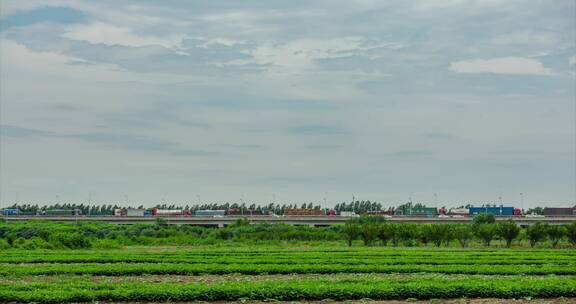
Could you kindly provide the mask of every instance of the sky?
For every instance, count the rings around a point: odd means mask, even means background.
[[[501,201],[507,205],[527,207],[539,205],[565,206],[576,202],[576,2],[571,0],[414,0],[222,1],[0,0],[0,207],[13,203],[116,202],[150,206],[160,202],[188,203],[219,202],[292,203],[313,202],[331,205],[354,198],[381,202],[386,206],[412,201],[442,206]]]

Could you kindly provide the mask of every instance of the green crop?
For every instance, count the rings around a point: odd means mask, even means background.
[[[82,264],[0,264],[0,275],[4,276],[19,275],[41,275],[74,274],[105,275],[112,276],[154,274],[189,275],[208,274],[229,274],[234,273],[254,275],[265,274],[299,274],[316,273],[320,274],[341,273],[414,273],[473,274],[499,275],[514,274],[545,275],[549,274],[566,275],[576,275],[576,266],[554,265],[431,265],[335,265],[297,264],[205,264],[147,263],[118,263],[104,264],[84,263]]]
[[[320,300],[324,299],[343,300],[368,298],[382,300],[416,298],[420,299],[474,297],[490,298],[553,297],[576,297],[576,281],[575,277],[563,278],[551,276],[549,277],[502,277],[494,278],[472,277],[465,280],[454,280],[442,277],[430,278],[368,278],[333,280],[319,279],[262,281],[246,282],[229,282],[210,284],[201,284],[163,283],[151,285],[147,283],[97,283],[84,279],[79,279],[72,283],[62,284],[57,282],[45,283],[27,283],[17,282],[0,285],[0,302],[28,302],[51,303],[74,302],[115,301],[211,301],[262,300],[276,300],[285,301],[306,299],[307,300]]]
[[[232,248],[215,246],[195,248],[156,248],[146,247],[105,250],[0,250],[0,302],[44,302],[49,303],[111,301],[236,301],[240,299],[263,300],[320,300],[324,299],[345,300],[368,298],[381,299],[487,297],[506,298],[533,297],[576,297],[576,252],[572,250],[528,249],[464,249],[353,247],[316,247],[284,248],[265,246]],[[241,275],[242,282],[225,279]]]

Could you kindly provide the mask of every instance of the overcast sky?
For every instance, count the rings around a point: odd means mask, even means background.
[[[297,202],[322,202],[325,196],[329,205],[353,198],[396,204],[412,199],[416,202],[453,206],[469,202],[498,202],[499,195],[507,205],[520,206],[520,193],[524,193],[524,208],[545,202],[558,207],[576,201],[575,125],[576,83],[576,2],[571,0],[513,1],[436,0],[432,1],[321,0],[315,1],[157,1],[1,0],[0,149],[0,203],[4,206],[15,201],[41,203],[94,201],[152,205],[160,201],[194,203],[198,201]]]

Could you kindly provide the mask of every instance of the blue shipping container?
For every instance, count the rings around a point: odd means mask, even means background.
[[[20,213],[19,210],[20,209],[4,209],[3,212],[4,215],[18,215]]]
[[[493,214],[496,216],[513,216],[514,214],[514,207],[473,207],[469,209],[469,215],[472,215],[471,216],[480,214],[485,213]]]

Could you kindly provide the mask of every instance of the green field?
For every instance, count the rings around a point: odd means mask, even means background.
[[[48,303],[108,301],[172,301],[317,300],[392,299],[477,298],[529,298],[576,297],[576,250],[517,249],[398,248],[329,246],[317,247],[295,246],[261,246],[129,247],[122,249],[98,250],[7,250],[0,252],[0,302],[44,302]]]
[[[480,298],[484,299],[555,298],[576,299],[576,224],[560,227],[544,225],[521,228],[512,222],[500,223],[477,223],[470,225],[422,225],[386,223],[383,218],[367,217],[341,225],[314,228],[305,226],[273,225],[252,225],[242,220],[225,228],[170,226],[160,220],[156,224],[116,225],[101,223],[56,223],[48,222],[0,223],[0,302],[26,302],[53,303],[76,302],[156,302],[189,301],[317,301],[436,299]]]

